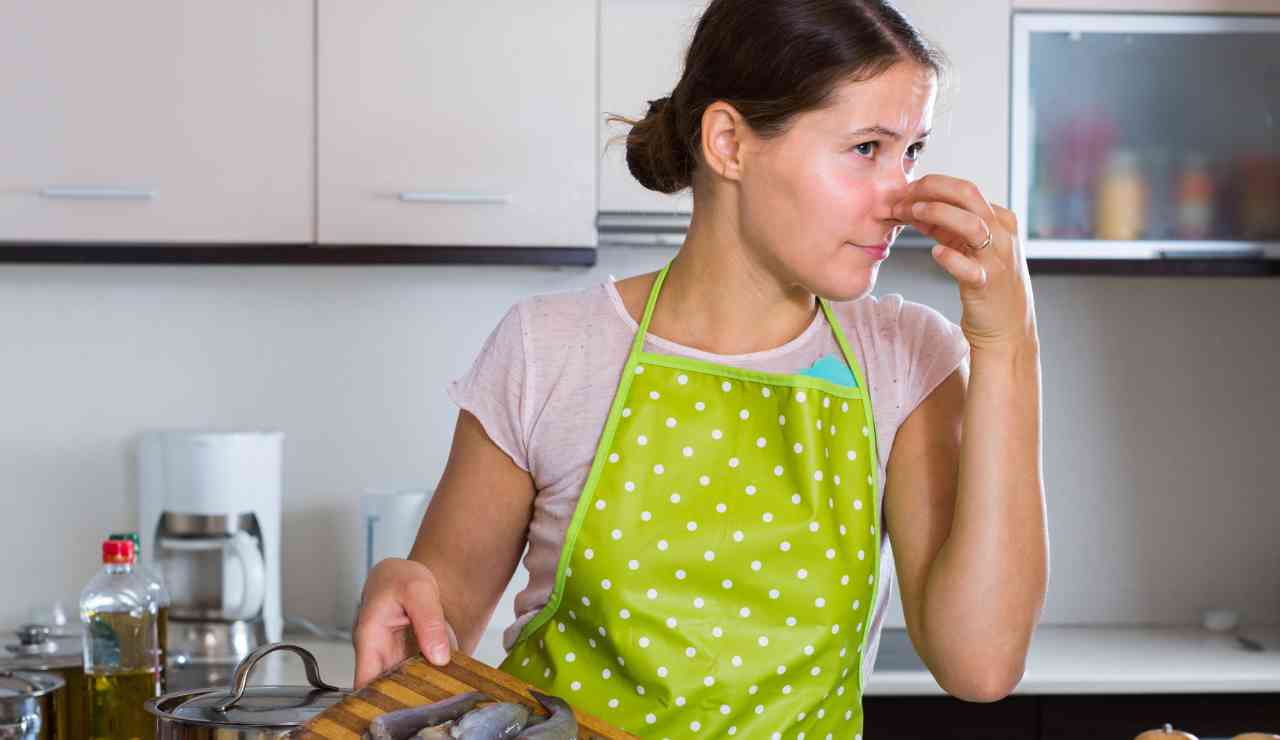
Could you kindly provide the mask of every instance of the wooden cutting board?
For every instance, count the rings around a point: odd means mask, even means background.
[[[455,695],[472,691],[482,691],[498,701],[522,703],[543,716],[547,713],[529,692],[530,685],[513,676],[459,652],[454,652],[449,663],[443,667],[434,666],[419,656],[411,658],[315,717],[304,726],[298,737],[304,740],[360,740],[373,718],[395,710],[432,703]],[[629,734],[575,708],[580,740],[639,740],[636,736]]]

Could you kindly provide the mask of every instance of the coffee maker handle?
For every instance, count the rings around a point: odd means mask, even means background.
[[[238,604],[224,606],[224,614],[226,619],[243,620],[256,618],[262,609],[266,590],[265,563],[254,538],[246,532],[240,531],[231,537],[228,549],[241,568],[243,590]]]

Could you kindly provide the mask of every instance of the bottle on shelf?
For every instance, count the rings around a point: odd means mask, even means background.
[[[1097,202],[1095,210],[1095,234],[1097,239],[1108,240],[1133,241],[1139,239],[1145,231],[1148,196],[1147,184],[1139,171],[1137,155],[1132,150],[1118,149],[1112,152],[1099,183]]]
[[[1215,191],[1213,178],[1206,157],[1198,152],[1191,152],[1185,157],[1178,181],[1177,222],[1177,237],[1186,240],[1203,240],[1209,238],[1214,220],[1214,203]]]
[[[158,695],[158,608],[142,576],[136,571],[133,544],[131,540],[105,540],[102,544],[102,570],[92,578],[81,594],[80,609],[83,636],[89,730],[88,740],[155,740],[155,722],[144,707],[144,702]]]

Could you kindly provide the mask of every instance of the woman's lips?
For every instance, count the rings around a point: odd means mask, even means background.
[[[850,243],[852,246],[856,246],[877,261],[885,259],[888,255],[891,247],[891,242],[887,241],[880,244],[872,246],[859,245]]]

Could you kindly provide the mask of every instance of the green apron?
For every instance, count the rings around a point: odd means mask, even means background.
[[[550,600],[524,628],[500,668],[640,737],[860,738],[863,724],[861,659],[875,604],[879,570],[876,438],[868,391],[860,367],[826,301],[819,302],[858,384],[855,389],[810,376],[766,373],[643,351],[644,339],[667,271],[664,267],[653,285],[586,483],[567,533]]]

